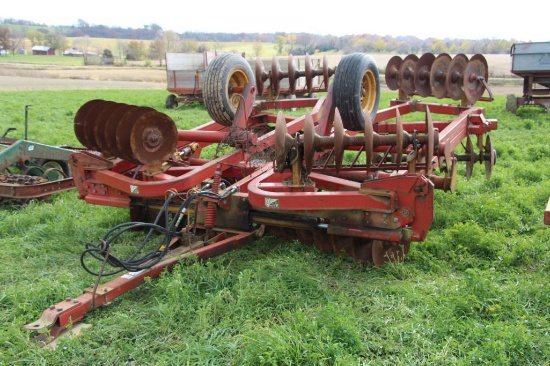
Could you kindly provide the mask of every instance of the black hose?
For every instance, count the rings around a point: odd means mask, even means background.
[[[173,220],[169,220],[168,212],[169,203],[178,195],[175,193],[171,193],[158,213],[153,223],[139,222],[128,222],[117,225],[109,230],[100,240],[100,244],[86,243],[86,249],[82,252],[80,260],[82,267],[89,273],[96,276],[106,276],[116,274],[123,271],[136,272],[150,268],[162,260],[169,251],[168,246],[173,238],[180,235],[176,230],[179,217],[189,205],[197,194],[190,194],[181,204]],[[147,228],[149,229],[145,237],[131,256],[127,259],[123,260],[110,253],[110,248],[117,239],[126,232],[130,230],[142,229]],[[85,259],[88,255],[100,261],[104,261],[116,270],[108,272],[95,272],[85,263]],[[160,233],[162,237],[158,244],[153,250],[143,253],[144,249],[150,241],[152,236],[155,232]],[[166,226],[160,226],[158,223],[164,215]]]
[[[153,223],[137,222],[128,222],[117,225],[109,230],[100,240],[100,244],[86,243],[86,249],[82,252],[80,260],[82,266],[86,272],[99,277],[113,275],[123,271],[136,272],[150,268],[160,262],[166,255],[169,251],[169,245],[173,238],[181,234],[176,230],[184,215],[186,210],[196,196],[201,196],[215,199],[219,201],[228,197],[237,191],[238,187],[232,187],[221,195],[208,190],[196,192],[190,192],[179,207],[172,220],[169,220],[169,206],[172,200],[180,194],[172,191],[159,211]],[[142,228],[150,229],[138,247],[128,259],[123,260],[112,254],[110,249],[114,242],[122,235],[129,230],[141,229]],[[115,269],[109,272],[104,272],[104,265],[99,272],[94,271],[85,263],[85,259],[88,255],[100,261],[108,264]],[[152,250],[146,253],[142,253],[155,232],[162,234],[162,238],[156,247]],[[158,223],[164,214],[164,218],[165,226],[160,226]]]

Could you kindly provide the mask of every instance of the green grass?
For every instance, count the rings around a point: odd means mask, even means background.
[[[30,341],[31,335],[22,329],[24,324],[37,320],[43,309],[68,297],[77,296],[96,279],[82,271],[78,260],[86,242],[96,242],[112,226],[130,220],[126,210],[85,204],[73,190],[52,196],[51,200],[33,203],[25,207],[1,206],[0,211],[0,311],[0,365],[336,365],[548,365],[550,361],[550,284],[548,280],[550,229],[543,224],[543,213],[550,194],[549,113],[536,108],[522,108],[517,115],[504,112],[505,98],[497,96],[494,103],[485,103],[487,117],[499,119],[498,129],[490,134],[499,156],[491,180],[486,180],[483,165],[476,164],[471,180],[464,180],[465,166],[461,165],[457,193],[436,192],[435,220],[425,242],[414,243],[404,263],[377,268],[357,265],[352,260],[327,255],[293,241],[267,236],[246,247],[205,262],[191,261],[113,301],[111,306],[91,312],[83,321],[94,325],[79,337],[61,338],[56,349],[39,348]],[[29,139],[50,144],[78,144],[73,131],[74,114],[88,100],[98,98],[153,107],[172,116],[179,128],[190,128],[210,120],[201,105],[166,111],[164,107],[165,91],[147,91],[84,91],[0,92],[0,129],[18,127],[14,137],[22,138],[25,104],[32,104],[29,117]],[[383,93],[381,106],[387,106],[394,93]]]
[[[0,57],[0,63],[19,63],[26,64],[47,65],[70,66],[84,66],[83,58],[79,57],[70,57],[58,55],[31,55],[33,54],[19,55],[20,54],[10,55],[12,54]]]

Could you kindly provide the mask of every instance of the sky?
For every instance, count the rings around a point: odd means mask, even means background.
[[[79,18],[91,25],[101,25],[126,28],[142,28],[146,25],[157,24],[165,31],[185,32],[266,33],[284,32],[289,33],[305,32],[314,34],[335,36],[369,34],[384,36],[415,36],[421,39],[431,38],[444,39],[499,39],[531,42],[550,41],[547,31],[549,0],[531,0],[523,11],[521,3],[480,0],[426,0],[415,2],[408,0],[372,1],[350,0],[322,1],[292,0],[261,1],[255,0],[154,1],[146,0],[72,0],[18,0],[4,2],[0,11],[0,18],[11,18],[43,23],[49,26],[62,25],[77,25]]]

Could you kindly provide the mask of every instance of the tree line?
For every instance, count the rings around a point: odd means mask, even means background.
[[[165,31],[157,24],[149,24],[137,29],[133,28],[110,27],[102,25],[92,25],[80,18],[73,26],[49,26],[24,20],[8,19],[0,19],[0,48],[14,52],[21,46],[26,38],[34,45],[41,44],[61,51],[73,47],[85,52],[91,38],[110,38],[120,40],[132,40],[119,45],[114,53],[124,60],[140,60],[147,59],[163,61],[165,52],[197,52],[208,51],[212,44],[227,42],[253,42],[256,56],[261,56],[263,43],[273,43],[278,54],[283,55],[287,54],[302,55],[322,52],[347,54],[353,52],[378,53],[417,54],[427,52],[435,53],[496,54],[508,53],[515,40],[489,39],[470,40],[462,39],[442,39],[432,38],[422,39],[412,36],[402,36],[398,37],[369,34],[339,36],[305,33],[221,33],[187,32],[179,33],[169,30]],[[74,38],[72,46],[68,44],[67,38]]]

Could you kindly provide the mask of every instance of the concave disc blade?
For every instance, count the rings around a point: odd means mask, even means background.
[[[326,232],[322,232],[321,230],[314,230],[313,233],[313,241],[315,246],[320,252],[329,254],[333,252],[333,249],[331,241]]]
[[[488,65],[484,56],[480,54],[475,54],[468,62],[464,72],[463,86],[466,97],[469,102],[473,104],[480,99],[485,91],[485,84],[479,79],[483,77],[486,83],[488,80]]]
[[[313,87],[313,80],[314,76],[313,73],[313,69],[311,60],[311,56],[307,53],[306,52],[305,61],[305,70],[306,86],[308,95],[311,95]]]
[[[448,188],[451,193],[455,193],[456,191],[457,182],[458,178],[457,169],[457,164],[456,159],[453,159],[451,165],[450,170],[449,174],[450,180],[449,188]]]
[[[138,119],[143,115],[154,110],[153,108],[145,107],[138,107],[133,109],[124,115],[120,121],[117,127],[115,137],[116,135],[116,147],[117,147],[115,155],[126,160],[139,164],[132,155],[130,138],[133,126]]]
[[[288,76],[289,90],[291,95],[293,95],[296,93],[297,73],[297,67],[292,54],[290,54],[288,58]]]
[[[276,168],[278,172],[282,173],[284,170],[287,152],[286,149],[285,142],[287,138],[287,128],[286,123],[283,112],[281,110],[277,116],[276,124],[275,129],[275,144],[274,148],[275,152],[275,158]]]
[[[353,251],[354,245],[356,241],[360,240],[359,238],[344,236],[327,234],[328,238],[332,244],[333,252],[335,255],[347,257],[353,257]]]
[[[116,132],[118,125],[123,118],[125,114],[138,107],[134,105],[122,104],[115,110],[111,114],[108,118],[105,124],[102,136],[102,139],[98,139],[100,142],[100,146],[103,152],[105,152],[113,156],[117,156]]]
[[[86,116],[89,110],[95,105],[104,101],[100,99],[94,99],[96,100],[91,100],[82,105],[78,110],[75,116],[74,121],[74,128],[75,134],[78,140],[84,147],[88,147],[86,137],[84,130],[84,123],[86,119]]]
[[[465,68],[468,62],[468,58],[463,54],[456,54],[449,65],[446,77],[446,82],[447,96],[455,100],[460,100],[462,97],[462,82]]]
[[[427,97],[431,94],[430,81],[430,74],[432,65],[435,59],[435,55],[431,53],[424,53],[419,59],[416,64],[415,68],[414,81],[414,85],[418,94],[423,97]]]
[[[273,56],[272,60],[271,77],[270,82],[271,80],[272,94],[273,101],[274,100],[278,99],[280,88],[281,70],[279,62],[276,56]]]
[[[255,74],[257,93],[260,96],[262,96],[264,92],[264,83],[265,79],[264,78],[265,72],[263,63],[260,57],[257,57],[255,61]]]
[[[105,138],[105,131],[107,130],[109,122],[112,116],[124,107],[129,105],[123,103],[116,103],[113,108],[108,108],[107,111],[102,112],[102,116],[100,120],[99,119],[94,127],[94,134],[96,142],[98,146],[98,150],[102,153],[109,155],[112,153],[108,149],[108,144]],[[117,120],[121,117],[117,117],[116,116]]]
[[[111,105],[115,102],[105,101],[101,101],[101,102],[94,104],[88,111],[82,125],[82,129],[87,143],[87,148],[93,150],[98,150],[98,146],[96,142],[94,133],[95,125],[100,117],[103,110]]]
[[[93,125],[93,132],[94,140],[96,148],[99,152],[105,153],[105,142],[103,137],[105,128],[108,120],[112,113],[116,110],[123,104],[119,103],[113,102],[105,105],[97,116]]]
[[[385,74],[385,78],[386,84],[389,89],[393,91],[399,89],[399,75],[400,69],[403,59],[399,56],[392,56],[386,65]]]
[[[372,240],[361,239],[354,242],[352,255],[355,260],[359,263],[364,264],[368,264],[373,263],[373,257]]]
[[[344,129],[343,124],[338,108],[335,108],[334,125],[334,147],[335,167],[337,174],[340,172],[343,160],[345,146],[344,145],[345,132]]]
[[[308,110],[305,115],[304,126],[304,158],[305,162],[306,174],[310,173],[313,165],[313,161],[315,153],[315,134],[314,123],[310,112]]]
[[[415,92],[414,77],[416,65],[418,58],[415,54],[410,54],[406,56],[400,68],[399,81],[400,88],[403,93],[407,95],[413,95]]]
[[[448,69],[452,59],[449,54],[443,53],[437,56],[432,65],[430,73],[430,85],[431,91],[434,97],[441,99],[447,97],[446,78]]]
[[[495,164],[496,164],[496,160],[497,156],[496,151],[494,148],[489,135],[487,135],[484,149],[485,155],[485,161],[486,179],[490,179],[492,175],[492,171]]]
[[[168,115],[157,111],[152,111],[140,116],[133,125],[130,138],[130,142],[132,157],[144,165],[159,165],[167,160],[176,148],[178,140],[178,133],[176,125]]]
[[[329,80],[330,77],[329,72],[328,59],[326,55],[323,55],[323,70],[322,68],[323,74],[323,83],[325,90],[328,90]]]
[[[406,241],[401,241],[400,243],[396,243],[387,241],[377,240],[373,240],[372,251],[373,261],[376,267],[381,266],[386,263],[390,262],[394,263],[398,263],[403,261],[405,256],[409,251],[410,247],[410,242]]]
[[[366,170],[369,170],[372,164],[374,155],[374,133],[371,119],[369,113],[365,113],[365,136],[364,134],[365,142],[366,164]]]
[[[296,233],[299,241],[303,244],[307,246],[313,246],[313,233],[311,230],[301,229],[296,229]]]

